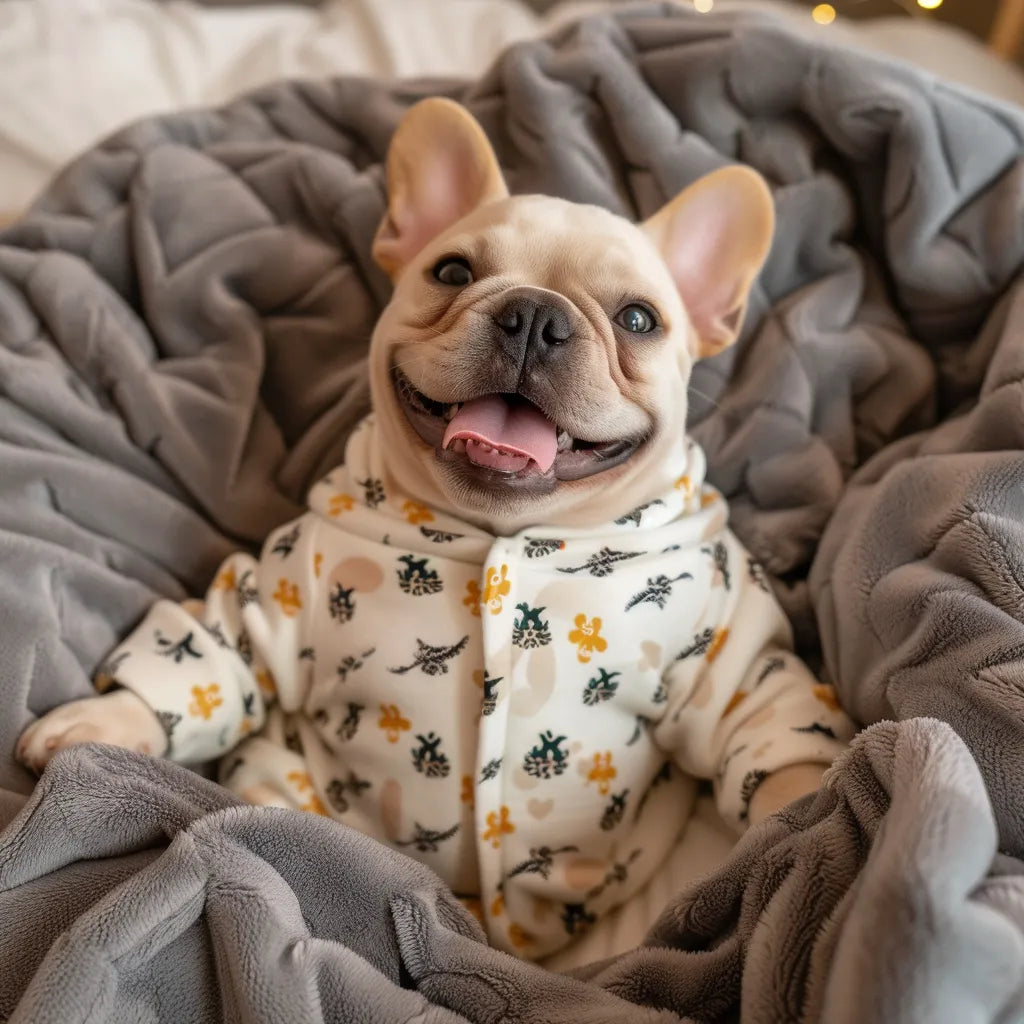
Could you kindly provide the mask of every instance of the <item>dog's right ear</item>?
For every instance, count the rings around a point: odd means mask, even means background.
[[[372,252],[375,260],[394,280],[429,241],[483,203],[507,197],[508,193],[497,159],[481,127],[465,108],[448,99],[428,98],[411,107],[400,122],[389,148],[387,162],[388,210],[375,236]]]

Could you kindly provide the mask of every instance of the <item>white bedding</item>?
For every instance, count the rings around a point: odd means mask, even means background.
[[[217,9],[185,3],[156,4],[150,0],[0,0],[0,218],[24,208],[57,168],[100,137],[143,114],[223,102],[245,90],[282,76],[319,76],[342,73],[390,75],[478,74],[507,43],[540,33],[583,12],[611,6],[611,2],[563,2],[541,17],[517,0],[330,0],[320,8],[287,5]],[[804,9],[775,0],[719,0],[716,10],[740,5],[778,10],[807,31],[893,54],[1012,102],[1024,104],[1024,76],[962,33],[920,20],[889,19],[856,25],[815,26]]]

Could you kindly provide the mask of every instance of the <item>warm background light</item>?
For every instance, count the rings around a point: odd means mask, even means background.
[[[836,10],[831,4],[826,3],[815,6],[812,12],[812,17],[815,22],[822,25],[826,25],[832,23],[836,18]],[[934,2],[934,0],[928,0],[928,2]]]
[[[697,12],[702,13],[709,13],[713,8],[714,4],[714,0],[693,0],[693,5]]]
[[[927,10],[934,10],[941,6],[943,0],[917,0],[918,6]]]

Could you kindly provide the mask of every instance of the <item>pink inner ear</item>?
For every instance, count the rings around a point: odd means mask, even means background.
[[[714,331],[716,325],[731,315],[735,315],[742,300],[739,295],[741,277],[747,268],[737,265],[735,249],[730,244],[730,232],[736,230],[726,196],[715,195],[712,189],[709,194],[685,205],[672,219],[667,230],[665,258],[691,318],[698,333],[705,335]]]
[[[409,183],[408,189],[392,207],[392,220],[395,231],[396,254],[402,264],[415,257],[432,239],[462,217],[469,183],[461,180],[458,171],[450,162],[433,155],[423,154],[423,163]]]

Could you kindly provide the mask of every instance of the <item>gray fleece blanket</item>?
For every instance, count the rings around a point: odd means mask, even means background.
[[[0,237],[0,1018],[13,1021],[594,1022],[651,1021],[1004,1022],[1024,1020],[1024,293],[1024,116],[896,65],[794,39],[763,18],[701,16],[654,6],[592,21],[509,51],[482,81],[392,84],[349,80],[268,87],[224,109],[153,119],[120,133],[70,166],[24,221]],[[700,174],[734,159],[757,166],[775,187],[780,231],[739,346],[695,372],[691,420],[743,540],[769,568],[801,643],[865,729],[820,791],[749,833],[716,873],[677,896],[639,950],[562,977],[489,950],[477,926],[428,870],[324,818],[239,805],[221,789],[186,769],[110,748],[84,745],[59,756],[36,787],[10,756],[21,727],[57,703],[88,694],[96,665],[156,597],[202,593],[220,558],[298,512],[308,485],[340,459],[348,431],[367,407],[363,354],[388,284],[369,259],[370,238],[383,209],[381,161],[400,111],[430,91],[463,99],[487,127],[514,191],[544,191],[643,217]]]

